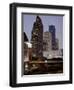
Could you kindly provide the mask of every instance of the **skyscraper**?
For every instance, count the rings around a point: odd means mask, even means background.
[[[52,36],[50,32],[48,31],[44,32],[43,33],[43,51],[50,51],[52,48],[52,44],[51,46],[52,42],[51,44],[52,38]]]
[[[55,49],[58,50],[59,48],[59,41],[56,37],[55,41],[56,41],[55,45]]]
[[[52,38],[52,36],[50,32],[48,31],[44,32],[43,33],[43,56],[47,58],[49,55],[52,48],[52,42],[51,44]]]
[[[55,45],[56,47],[56,35],[55,34],[56,30],[54,25],[50,25],[49,27],[49,31],[52,35],[52,50],[55,50],[56,49]]]
[[[32,34],[31,38],[32,48],[32,53],[34,57],[43,57],[43,26],[41,18],[38,16],[37,15],[36,20],[33,25]]]

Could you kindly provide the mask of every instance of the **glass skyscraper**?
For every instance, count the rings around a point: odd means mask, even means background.
[[[32,34],[31,40],[32,46],[32,50],[33,56],[42,57],[43,57],[43,26],[41,18],[38,16],[37,15],[36,20],[33,25]]]
[[[56,30],[54,25],[50,25],[49,27],[49,31],[52,35],[52,50],[55,50],[56,48],[56,35],[55,34]]]

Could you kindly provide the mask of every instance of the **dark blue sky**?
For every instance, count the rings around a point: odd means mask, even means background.
[[[44,32],[49,30],[49,25],[55,25],[56,31],[56,38],[58,38],[59,42],[59,48],[63,48],[63,16],[55,15],[39,15],[41,19],[43,24],[43,28]],[[34,15],[30,14],[32,15],[28,14],[23,14],[23,30],[26,34],[29,40],[31,39],[31,33],[33,26],[34,21],[35,23],[36,17],[38,15]]]

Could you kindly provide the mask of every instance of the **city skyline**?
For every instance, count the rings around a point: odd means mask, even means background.
[[[59,40],[57,39],[55,33],[56,35],[56,30],[55,25],[49,25],[49,29],[48,31],[44,31],[43,28],[43,23],[41,17],[38,15],[37,15],[33,24],[31,34],[31,39],[29,42],[27,36],[24,31],[24,74],[38,74],[53,73],[63,73],[63,58],[62,54],[63,55],[61,50],[58,45],[59,45]],[[31,47],[28,46],[31,44]],[[60,62],[61,60],[61,64]]]
[[[51,16],[53,15],[47,16],[43,15],[39,15],[40,19],[41,18],[43,25],[43,30],[44,32],[49,31],[49,27],[50,25],[54,25],[56,30],[56,38],[60,39],[59,40],[59,48],[63,48],[63,16]],[[26,34],[29,40],[30,42],[31,40],[31,34],[33,26],[34,21],[35,23],[36,17],[38,15],[27,15],[23,14],[23,20],[22,18],[23,22],[23,30]]]

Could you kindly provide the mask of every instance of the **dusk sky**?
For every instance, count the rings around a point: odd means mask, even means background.
[[[39,15],[40,19],[41,18],[43,25],[43,31],[46,32],[44,31],[49,31],[49,25],[55,25],[56,31],[56,38],[58,38],[59,42],[59,48],[63,48],[63,16],[53,15]],[[23,30],[26,34],[30,42],[31,36],[31,32],[33,27],[34,21],[35,23],[36,17],[38,15],[34,15],[30,14],[32,15],[28,14],[23,14]]]

